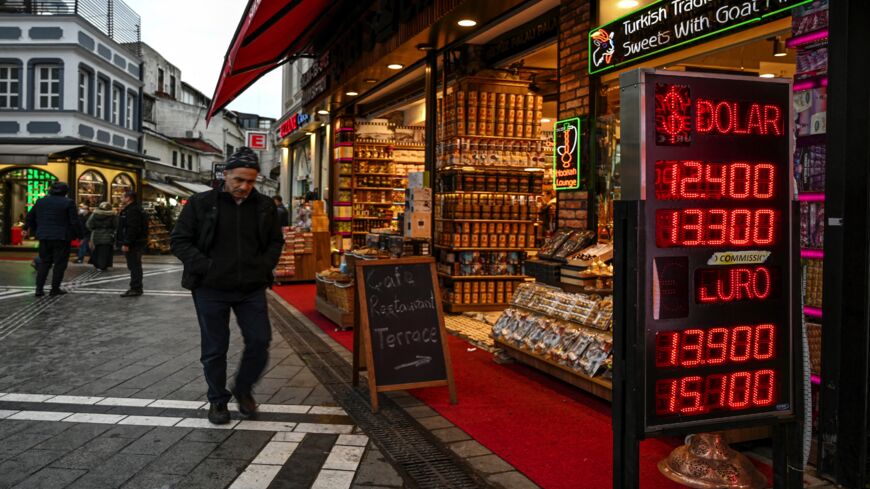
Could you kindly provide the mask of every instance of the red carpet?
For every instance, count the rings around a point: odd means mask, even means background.
[[[452,336],[449,341],[459,403],[450,406],[446,388],[419,389],[410,392],[544,488],[607,489],[612,488],[612,441],[610,405],[577,389],[522,365],[499,365],[493,362],[491,354],[480,350],[468,351],[470,345]],[[317,312],[314,305],[315,288],[312,284],[275,287],[276,292],[346,348],[352,349],[352,332],[336,331],[335,325]],[[654,439],[643,442],[641,452],[641,486],[645,489],[675,489],[683,487],[669,481],[659,473],[656,464],[678,444],[679,440]]]

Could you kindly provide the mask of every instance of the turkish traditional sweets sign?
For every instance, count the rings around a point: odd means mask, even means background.
[[[708,39],[712,36],[751,27],[758,22],[785,15],[789,9],[808,3],[813,0],[659,0],[632,13],[590,31],[588,44],[589,74],[601,73],[625,66],[653,55],[691,43]]]
[[[579,117],[558,121],[554,128],[554,189],[559,190],[573,190],[579,188],[581,180],[580,169],[580,135],[581,123]]]
[[[641,159],[644,163],[645,221],[645,328],[644,380],[645,432],[726,420],[788,416],[792,413],[794,320],[790,301],[793,266],[792,188],[790,150],[790,84],[744,77],[689,76],[647,71],[641,79]]]
[[[360,304],[360,325],[355,331],[355,335],[361,332],[369,371],[368,375],[372,399],[373,409],[377,410],[377,392],[443,385],[448,385],[454,403],[455,398],[441,304],[441,295],[438,289],[433,258],[415,257],[386,260],[358,261],[355,272]]]

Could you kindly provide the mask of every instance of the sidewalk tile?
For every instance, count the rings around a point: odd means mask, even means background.
[[[362,459],[365,449],[364,447],[359,447],[341,446],[335,445],[323,465],[323,469],[329,469],[355,471]]]
[[[291,442],[298,443],[302,442],[306,435],[305,433],[283,432],[277,432],[271,439],[272,441],[283,442]]]
[[[266,489],[270,484],[280,470],[281,466],[265,465],[251,465],[230,485],[229,489]]]
[[[365,447],[368,443],[369,439],[368,436],[362,435],[350,435],[344,434],[339,436],[337,442],[336,440],[336,445]]]
[[[345,410],[339,407],[323,406],[315,406],[310,409],[309,414],[328,415],[334,415],[347,416]]]
[[[183,419],[179,417],[167,417],[145,416],[129,416],[118,422],[118,424],[123,425],[157,426],[167,427],[173,426]]]
[[[231,420],[229,423],[221,425],[216,425],[203,418],[184,418],[174,426],[176,427],[208,429],[229,430],[233,429],[239,422],[238,420]]]
[[[93,405],[104,399],[103,397],[77,396],[62,395],[53,397],[44,401],[46,403],[70,404],[89,405]]]
[[[182,440],[167,450],[149,466],[148,470],[154,472],[181,475],[187,475],[201,462],[213,452],[217,447],[218,443],[210,443],[186,441]]]
[[[31,411],[21,411],[8,417],[7,419],[14,420],[50,421],[60,421],[74,414],[70,412]]]
[[[153,399],[125,398],[105,398],[105,399],[97,403],[97,405],[131,407],[144,407],[157,400]]]
[[[209,403],[198,401],[169,400],[157,400],[147,406],[150,408],[164,408],[187,409],[192,409],[194,410],[201,409]]]
[[[299,424],[294,431],[302,433],[323,434],[350,434],[355,426],[351,425],[324,424],[304,423],[299,423]]]
[[[251,463],[265,465],[283,465],[293,453],[299,445],[298,443],[286,442],[270,441]]]
[[[299,414],[304,414],[308,413],[312,406],[302,405],[291,405],[269,404],[262,404],[258,406],[259,411],[265,413],[276,413]]]
[[[297,423],[283,422],[255,421],[248,420],[243,420],[237,425],[235,429],[240,430],[271,431],[293,431],[297,427]]]
[[[50,395],[28,394],[23,394],[9,393],[4,396],[2,400],[4,402],[37,402],[35,403],[43,402],[46,400],[56,396]]]
[[[124,415],[104,414],[77,413],[63,420],[66,422],[79,423],[116,424],[127,416]]]
[[[4,419],[15,414],[19,412],[20,411],[6,410],[0,410],[0,419]]]
[[[65,487],[86,473],[84,470],[45,468],[25,480],[16,486],[16,489],[40,489],[60,487]]]
[[[322,470],[311,487],[311,489],[346,489],[350,488],[354,476],[354,472],[335,470]]]

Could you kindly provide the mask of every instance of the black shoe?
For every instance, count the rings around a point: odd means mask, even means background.
[[[238,409],[241,414],[250,417],[256,416],[257,410],[257,404],[250,391],[243,391],[233,388],[232,393],[236,399],[238,404]]]
[[[35,292],[35,297],[43,297],[45,294],[44,290],[38,289]]]
[[[122,294],[121,293],[121,297],[134,297],[143,295],[143,290],[139,289],[130,289]]]
[[[64,290],[60,289],[52,289],[49,294],[51,296],[58,296],[67,294],[68,292]]]
[[[230,414],[227,407],[227,403],[210,403],[208,418],[211,423],[217,425],[222,425],[230,422]]]

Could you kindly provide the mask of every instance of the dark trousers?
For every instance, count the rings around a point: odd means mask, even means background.
[[[221,403],[230,401],[231,393],[226,389],[227,366],[227,355],[230,338],[229,320],[231,309],[235,315],[243,337],[245,346],[235,379],[235,389],[241,392],[248,392],[259,379],[268,362],[268,350],[271,339],[271,328],[266,300],[265,288],[251,292],[227,291],[201,287],[193,290],[193,297],[201,332],[201,359],[208,388],[208,400],[213,403]]]
[[[143,280],[142,257],[144,250],[144,246],[140,245],[129,245],[128,250],[125,254],[127,267],[131,274],[130,289],[135,290],[143,290]]]
[[[89,251],[89,245],[90,237],[91,236],[87,235],[81,239],[77,252],[77,260],[81,262],[88,253]]]
[[[53,268],[52,279],[52,290],[59,290],[68,264],[71,247],[69,241],[63,240],[40,240],[39,247],[39,260],[36,281],[36,290],[40,291],[43,290],[50,270]]]

